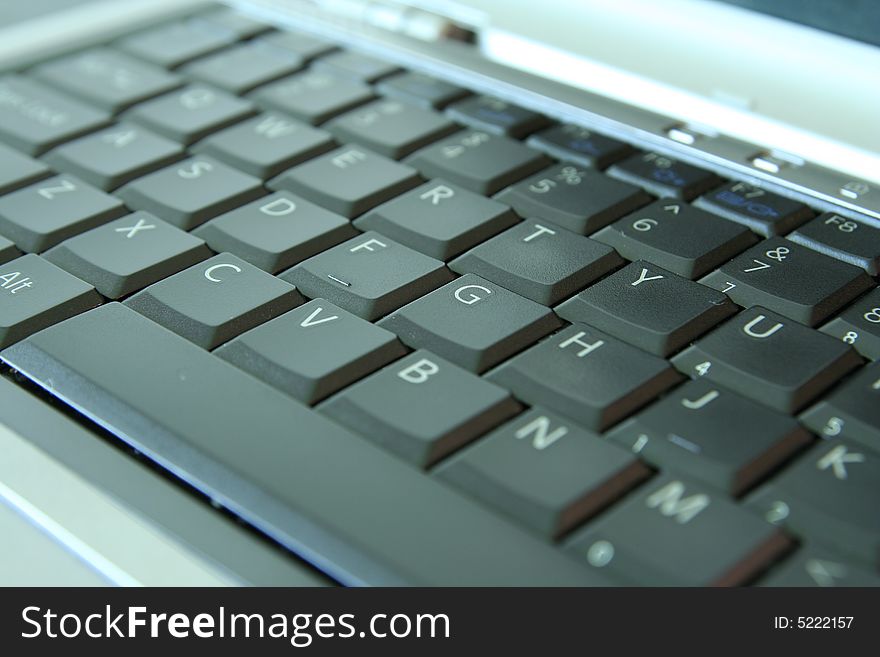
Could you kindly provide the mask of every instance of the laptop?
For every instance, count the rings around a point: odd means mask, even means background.
[[[877,586],[880,544],[880,129],[878,7],[868,2],[667,1],[519,0],[245,0],[224,5],[192,0],[132,0],[126,3],[52,1],[3,6],[0,59],[0,583],[5,585],[348,586]]]

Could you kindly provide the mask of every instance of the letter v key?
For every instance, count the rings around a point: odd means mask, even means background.
[[[317,325],[339,319],[339,316],[334,315],[315,320],[316,317],[323,311],[323,307],[318,307],[301,322],[300,326],[305,328]]]

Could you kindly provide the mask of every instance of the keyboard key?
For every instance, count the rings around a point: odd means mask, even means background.
[[[746,583],[789,549],[790,542],[780,531],[703,486],[670,476],[665,476],[653,480],[571,538],[567,545],[568,551],[580,557],[584,563],[632,585],[647,586],[734,586]]]
[[[643,187],[652,194],[661,197],[668,197],[689,200],[722,183],[722,181],[714,174],[689,164],[682,162],[652,152],[644,154],[636,154],[608,168],[608,174],[625,181]]]
[[[811,436],[792,419],[704,380],[686,383],[631,419],[621,423],[607,437],[661,469],[670,469],[736,496],[741,495],[811,441]]]
[[[331,120],[325,127],[342,142],[354,142],[372,149],[385,156],[398,159],[436,140],[459,130],[457,125],[441,114],[409,105],[400,101],[387,99],[373,102]]]
[[[479,130],[484,130],[495,135],[521,138],[549,124],[549,120],[542,115],[494,97],[480,95],[466,98],[455,103],[447,108],[447,114],[455,120]]]
[[[328,211],[288,192],[278,192],[231,211],[212,220],[196,229],[193,233],[204,240],[216,252],[228,251],[263,270],[274,273],[292,266],[358,234],[346,218]]]
[[[273,32],[259,38],[258,41],[266,43],[292,52],[306,62],[336,50],[335,45],[318,37],[303,33],[285,30],[283,31]]]
[[[326,71],[332,74],[354,79],[363,82],[371,83],[401,70],[397,65],[371,56],[349,51],[339,51],[327,55],[316,61],[313,65],[314,71]]]
[[[332,149],[336,144],[328,133],[277,113],[266,113],[225,129],[208,137],[194,146],[193,151],[214,157],[258,178],[266,179],[276,175],[287,169]]]
[[[552,539],[559,536],[608,505],[633,486],[648,476],[649,470],[633,456],[554,414],[535,408],[515,419],[451,457],[435,470],[436,476],[458,487],[476,499],[507,514],[531,529]]]
[[[532,405],[541,405],[572,419],[587,429],[601,431],[618,422],[679,381],[681,377],[663,360],[584,325],[574,325],[548,338],[491,371],[486,378],[511,390],[516,397]]]
[[[0,195],[4,194],[47,177],[51,175],[51,171],[43,162],[36,160],[0,143]]]
[[[793,556],[789,556],[782,564],[772,569],[760,582],[760,586],[773,587],[880,587],[880,575],[854,564],[823,548],[815,545],[807,545],[800,548]]]
[[[0,233],[15,242],[20,250],[28,252],[41,252],[69,237],[99,225],[124,214],[126,210],[121,201],[71,176],[63,175],[54,177],[0,197]]]
[[[310,124],[320,124],[339,114],[363,104],[375,98],[372,89],[362,82],[319,71],[307,71],[264,86],[252,93],[250,97],[262,107],[291,115]]]
[[[606,585],[610,582],[600,573],[590,573],[541,541],[294,400],[120,304],[112,303],[52,328],[5,351],[3,359],[160,464],[216,502],[235,509],[236,514],[342,583],[382,585]],[[446,390],[428,403],[447,398]]]
[[[293,73],[302,68],[304,62],[289,51],[263,42],[248,42],[197,60],[183,67],[182,71],[188,76],[235,94],[242,94],[256,87]]]
[[[197,19],[209,25],[216,25],[232,32],[240,39],[249,39],[253,37],[264,33],[272,29],[270,25],[232,9],[221,9],[205,14],[200,14]]]
[[[644,260],[686,278],[695,279],[704,275],[758,241],[757,237],[746,228],[703,211],[681,202],[659,200],[625,217],[595,233],[592,238],[612,247],[624,257],[630,260]]]
[[[582,166],[604,169],[614,162],[620,160],[634,152],[630,145],[572,124],[563,124],[548,128],[529,137],[528,145],[543,151],[556,159]]]
[[[725,295],[644,262],[636,261],[580,293],[557,308],[556,313],[568,321],[586,323],[659,356],[666,356],[678,350],[736,312],[737,308]]]
[[[129,119],[157,132],[186,145],[190,144],[214,132],[246,118],[255,113],[255,108],[251,102],[202,85],[192,85],[161,97],[145,102],[131,109],[125,116]]]
[[[183,158],[183,148],[177,143],[133,124],[119,124],[60,146],[48,153],[43,159],[56,169],[74,174],[85,181],[107,191],[114,189],[127,182]]]
[[[14,243],[0,235],[0,265],[20,256],[21,254],[19,250],[15,247]]]
[[[114,299],[126,296],[211,256],[211,252],[202,240],[180,230],[144,212],[136,212],[67,240],[45,253],[46,259],[94,286],[103,296]]]
[[[97,306],[103,301],[92,286],[60,269],[37,255],[29,254],[6,263],[0,269],[0,347],[6,347],[44,328]]]
[[[187,20],[176,22],[150,29],[124,38],[117,43],[120,48],[129,53],[158,65],[168,68],[174,68],[190,60],[209,54],[234,43],[237,39],[235,32],[227,27],[212,21],[196,17]]]
[[[863,356],[871,360],[880,360],[880,288],[875,288],[867,294],[856,301],[837,317],[826,324],[820,329],[822,332],[837,338],[850,345]]]
[[[548,223],[544,224],[533,221],[525,221],[470,250],[450,263],[450,268],[461,274],[474,273],[541,304],[550,306],[573,294],[623,264],[623,260],[611,248]]]
[[[425,468],[519,412],[519,406],[505,390],[462,369],[428,351],[419,350],[383,369],[326,401],[318,408],[321,412],[414,465]]]
[[[559,164],[527,179],[497,194],[497,199],[512,206],[521,216],[544,219],[576,233],[589,234],[625,214],[647,203],[651,198],[636,187],[612,179],[597,172],[567,164]]]
[[[875,570],[880,554],[880,516],[877,512],[876,501],[880,496],[880,455],[857,444],[839,440],[821,442],[748,498],[748,505],[764,519],[792,533],[801,539],[819,542],[840,551],[843,555],[862,561]]]
[[[381,203],[390,199],[417,185],[420,181],[415,170],[359,146],[344,146],[298,166],[269,181],[268,185],[271,189],[292,191],[332,211],[350,218],[357,216]]]
[[[313,404],[405,354],[406,350],[393,334],[358,317],[322,299],[315,299],[247,332],[217,349],[216,354],[305,403]]]
[[[377,89],[381,94],[416,105],[425,109],[439,109],[469,94],[467,90],[447,82],[418,73],[410,72],[405,72],[384,79],[378,83]]]
[[[493,136],[481,131],[466,131],[446,138],[411,155],[406,162],[418,169],[424,177],[445,179],[482,194],[491,194],[544,167],[550,163],[546,157],[516,141],[503,137]]]
[[[547,308],[517,295],[473,274],[467,274],[390,314],[378,324],[396,334],[409,347],[427,349],[467,369],[480,373],[522,349],[560,326],[558,318]]]
[[[0,78],[0,140],[29,155],[37,155],[65,141],[99,128],[108,123],[110,119],[109,114],[54,91],[32,80],[10,75]]]
[[[453,277],[443,263],[395,242],[378,233],[370,231],[325,251],[297,265],[283,274],[281,278],[296,285],[299,290],[310,298],[323,298],[369,321],[377,319],[448,282]]]
[[[679,370],[689,375],[702,377],[783,412],[796,412],[860,363],[858,355],[844,343],[760,307],[755,307],[744,311],[675,357],[672,362]]]
[[[861,370],[834,390],[817,404],[805,412],[800,418],[803,423],[822,437],[829,438],[840,437],[856,441],[880,453],[880,367],[876,363]]]
[[[90,103],[115,113],[125,108],[183,85],[181,78],[164,70],[108,48],[94,48],[38,66],[31,73],[51,86],[75,95]]]
[[[745,307],[760,305],[810,326],[815,326],[870,288],[873,283],[864,271],[782,238],[777,237],[762,241],[702,279],[701,283],[727,294],[736,303]]]
[[[149,212],[184,230],[189,230],[213,217],[232,209],[264,194],[259,180],[209,158],[194,157],[131,182],[118,190],[118,194],[129,207]]]
[[[753,231],[765,237],[784,234],[799,226],[813,216],[809,208],[802,203],[783,197],[750,184],[741,182],[732,182],[694,201],[696,206],[746,226]]]
[[[880,275],[880,229],[833,213],[825,213],[788,235],[788,239],[835,258],[864,269],[872,276]]]
[[[377,207],[354,221],[354,225],[363,230],[375,230],[399,242],[437,259],[447,260],[515,223],[519,220],[509,207],[451,183],[439,179],[428,182],[400,196]]]
[[[256,326],[301,304],[304,300],[294,287],[229,254],[223,253],[184,270],[147,288],[128,299],[126,305],[204,348],[211,349]]]

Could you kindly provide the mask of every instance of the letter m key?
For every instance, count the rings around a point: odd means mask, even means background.
[[[681,524],[686,524],[709,506],[711,500],[708,495],[700,493],[684,497],[685,487],[681,481],[675,480],[670,482],[650,495],[646,500],[646,504],[649,508],[658,509],[661,514],[674,519]]]

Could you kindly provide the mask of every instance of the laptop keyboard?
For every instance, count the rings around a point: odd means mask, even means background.
[[[0,78],[0,343],[2,361],[296,554],[347,584],[742,585],[877,585],[880,581],[880,300],[877,285],[880,231],[851,217],[819,212],[783,196],[537,113],[309,36],[278,30],[225,9],[166,24]]]

